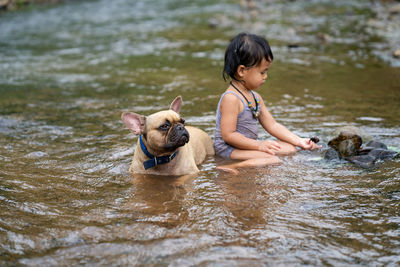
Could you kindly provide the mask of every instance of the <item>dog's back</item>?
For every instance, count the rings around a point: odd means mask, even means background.
[[[207,133],[200,129],[195,127],[189,126],[186,127],[187,131],[188,130],[190,138],[189,139],[189,144],[187,144],[191,147],[195,161],[196,165],[200,164],[204,160],[207,155],[213,155],[215,154],[213,144],[213,142],[211,138]]]

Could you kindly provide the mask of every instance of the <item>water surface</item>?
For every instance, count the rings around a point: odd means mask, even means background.
[[[184,102],[182,113],[188,124],[198,126],[213,136],[216,104],[227,85],[221,77],[224,49],[234,35],[244,30],[264,35],[270,40],[275,60],[269,72],[268,82],[259,90],[274,117],[297,134],[306,137],[317,135],[326,144],[336,128],[347,125],[358,126],[374,138],[396,149],[400,147],[400,63],[389,55],[396,36],[387,34],[390,30],[376,27],[385,7],[378,2],[372,4],[368,1],[258,1],[258,15],[233,1],[195,1],[158,0],[138,1],[119,0],[115,1],[77,1],[54,6],[41,6],[0,14],[0,265],[26,265],[30,266],[79,265],[99,266],[122,265],[200,266],[263,265],[327,265],[394,266],[400,263],[400,159],[382,163],[368,171],[349,164],[335,164],[320,160],[321,152],[302,151],[293,156],[283,158],[284,165],[246,171],[235,177],[214,170],[220,160],[210,156],[200,167],[202,172],[178,187],[171,178],[132,179],[128,170],[137,139],[122,125],[120,112],[130,110],[146,115],[167,108],[176,95],[182,95]],[[260,130],[260,137],[264,139],[270,136]]]

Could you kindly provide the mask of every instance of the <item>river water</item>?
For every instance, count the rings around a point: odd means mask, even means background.
[[[271,44],[275,60],[269,72],[268,82],[259,90],[274,117],[297,134],[306,137],[317,135],[325,145],[336,128],[347,125],[358,126],[371,136],[395,149],[400,148],[400,63],[390,55],[400,33],[389,28],[395,20],[382,22],[375,12],[386,8],[380,2],[362,1],[257,1],[257,11],[242,7],[235,1],[128,0],[100,1],[73,1],[58,5],[34,7],[0,14],[0,265],[5,266],[133,266],[261,266],[397,266],[400,262],[400,159],[385,162],[368,171],[349,164],[332,163],[321,160],[321,151],[301,151],[293,156],[283,158],[284,164],[267,168],[244,170],[236,177],[215,170],[221,159],[210,157],[200,166],[201,172],[178,187],[172,178],[133,179],[128,172],[137,138],[124,127],[120,119],[120,112],[130,110],[146,115],[167,108],[175,96],[182,95],[184,102],[182,113],[188,124],[198,126],[213,136],[216,105],[227,85],[221,77],[224,50],[230,39],[240,31],[249,31],[266,36]],[[267,133],[260,131],[262,139],[269,138]]]

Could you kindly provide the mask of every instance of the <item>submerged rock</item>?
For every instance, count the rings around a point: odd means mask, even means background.
[[[339,154],[335,149],[331,148],[329,148],[329,149],[325,151],[324,157],[325,159],[330,161],[335,160],[339,160],[340,158]]]
[[[360,135],[366,136],[361,130],[355,127],[348,128],[341,128],[337,136],[328,142],[329,149],[325,151],[324,159],[331,161],[343,159],[356,165],[363,168],[368,168],[373,167],[380,161],[397,157],[399,153],[389,149],[384,143],[373,140],[370,141],[363,147],[363,139]]]

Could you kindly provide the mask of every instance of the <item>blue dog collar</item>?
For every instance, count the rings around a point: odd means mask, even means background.
[[[178,153],[178,151],[177,151],[172,154],[168,156],[155,157],[155,156],[148,152],[148,151],[142,140],[142,135],[139,136],[139,137],[141,149],[147,155],[145,156],[151,158],[143,163],[145,170],[156,166],[161,164],[165,164],[168,163],[174,159]]]

